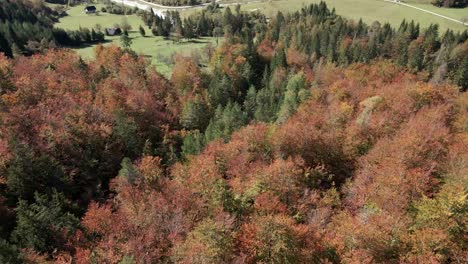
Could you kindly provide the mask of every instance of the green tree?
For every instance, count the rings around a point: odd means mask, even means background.
[[[249,119],[252,119],[254,116],[256,108],[256,90],[254,86],[250,86],[249,90],[247,92],[243,107]]]
[[[29,200],[33,197],[34,192],[49,192],[51,187],[63,191],[65,191],[69,184],[59,163],[47,155],[45,154],[35,156],[35,154],[28,145],[12,142],[10,146],[14,154],[13,158],[9,163],[6,170],[7,181],[7,185],[10,192],[20,199]]]
[[[183,141],[182,150],[183,155],[186,157],[189,155],[195,155],[199,153],[203,148],[205,144],[204,135],[198,130],[193,130],[195,131],[190,131],[185,137]]]
[[[9,243],[5,240],[1,238],[0,239],[0,263],[9,264],[20,264],[25,262],[21,259],[20,252],[16,246]]]
[[[140,25],[139,27],[139,31],[141,36],[144,37],[146,36],[146,32],[143,26]]]
[[[134,157],[140,154],[144,143],[142,138],[138,134],[138,126],[132,118],[127,116],[125,113],[117,112],[115,119],[115,124],[113,132],[113,135],[116,141],[122,143],[125,156]]]
[[[204,131],[208,124],[209,123],[210,115],[209,109],[205,102],[204,102],[198,97],[193,100],[188,101],[185,105],[183,109],[181,114],[180,121],[181,125],[185,128],[191,130],[199,129],[200,131]]]
[[[281,123],[287,120],[298,108],[300,103],[307,99],[306,81],[304,76],[301,72],[289,79],[287,86],[283,102],[279,111],[278,116],[277,122]]]
[[[121,164],[121,168],[119,171],[118,176],[123,178],[129,183],[134,184],[140,177],[140,175],[138,171],[135,167],[132,162],[129,158],[126,157],[122,160]]]
[[[42,252],[50,252],[64,247],[63,241],[66,241],[66,237],[75,231],[79,223],[79,219],[72,214],[73,206],[69,204],[63,194],[55,192],[51,195],[42,195],[36,192],[34,195],[35,202],[31,204],[24,200],[20,200],[17,209],[17,225],[12,234],[12,241],[18,243],[19,247],[30,248]]]
[[[408,67],[416,72],[422,70],[423,66],[424,55],[424,51],[420,41],[416,40],[415,39],[410,45],[408,49]]]
[[[5,37],[0,33],[0,52],[5,54],[5,55],[9,57],[13,57],[12,48],[11,50],[10,45]]]
[[[270,80],[267,68],[265,70],[262,81],[263,88],[258,91],[256,97],[256,103],[257,107],[254,115],[256,120],[264,122],[273,122],[277,119],[277,115],[284,95],[283,84],[273,84]]]
[[[215,75],[211,82],[210,83],[208,90],[211,105],[215,106],[220,105],[225,106],[228,102],[231,97],[231,91],[233,90],[232,83],[231,79],[226,75],[225,74],[220,77],[218,76],[222,73],[218,73],[218,75]]]
[[[468,56],[466,56],[460,65],[457,72],[455,77],[455,81],[460,87],[462,91],[467,91],[468,89]]]
[[[220,106],[216,109],[214,117],[211,120],[206,130],[205,136],[207,143],[211,141],[218,138],[222,138],[228,140],[231,134],[235,131],[247,123],[247,116],[242,110],[239,104],[229,102],[224,109]]]
[[[124,49],[129,49],[131,47],[132,43],[132,39],[130,38],[127,30],[124,30],[122,36],[121,34],[120,40],[121,44]]]

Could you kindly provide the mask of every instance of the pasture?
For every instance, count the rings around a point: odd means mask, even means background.
[[[196,52],[203,54],[202,50],[210,43],[216,47],[216,42],[215,38],[205,38],[188,41],[184,40],[178,43],[171,40],[167,40],[162,37],[157,37],[153,36],[150,29],[144,25],[140,17],[136,15],[117,15],[100,12],[96,15],[88,15],[83,12],[84,5],[79,5],[70,8],[67,12],[68,16],[61,18],[56,27],[65,29],[76,30],[81,27],[86,28],[94,28],[99,24],[102,28],[111,27],[115,25],[124,23],[125,20],[132,28],[129,32],[129,35],[132,40],[131,48],[138,53],[143,55],[149,59],[154,66],[164,75],[169,76],[172,70],[171,59],[173,54],[179,53],[187,55]],[[74,48],[84,59],[89,59],[93,57],[95,45]],[[106,36],[107,41],[104,45],[120,45],[120,36]],[[146,32],[146,37],[142,37],[139,32],[139,25],[143,26]],[[99,11],[103,5],[96,5]],[[202,56],[201,60],[208,60]]]
[[[442,32],[448,29],[459,30],[468,29],[468,27],[442,18],[407,7],[401,6],[381,0],[324,0],[330,8],[335,8],[338,14],[350,19],[357,20],[360,18],[365,22],[369,24],[375,21],[383,23],[388,22],[394,26],[399,26],[403,19],[410,20],[420,23],[422,27],[426,27],[432,23],[438,23]],[[225,0],[221,3],[244,3],[241,8],[246,11],[258,10],[270,17],[275,15],[278,11],[287,12],[295,11],[299,9],[303,6],[312,3],[318,3],[322,0],[264,0],[260,1],[246,0]],[[430,4],[430,0],[406,0],[405,2],[424,9],[459,20],[464,17],[468,17],[468,8],[461,9],[449,8],[439,8]],[[186,12],[193,12],[193,10],[189,10]]]
[[[153,36],[150,29],[143,25],[143,21],[136,15],[117,15],[101,12],[96,15],[88,15],[83,12],[84,5],[71,7],[67,12],[68,16],[62,18],[56,26],[65,29],[75,30],[81,27],[94,28],[98,25],[104,28],[124,23],[128,23],[132,28],[128,33],[132,41],[132,49],[148,58],[163,75],[169,76],[172,69],[171,58],[173,54],[180,53],[188,55],[195,52],[202,54],[201,50],[211,43],[214,47],[217,41],[213,38],[206,38],[189,41],[176,42],[159,37]],[[380,0],[326,0],[328,7],[336,9],[337,13],[349,19],[357,20],[361,17],[364,22],[369,24],[375,21],[383,23],[388,22],[397,28],[403,19],[409,20],[413,19],[424,27],[434,23],[439,24],[441,33],[450,28],[456,31],[468,29],[468,27],[424,12]],[[319,3],[319,0],[224,0],[219,3],[241,3],[243,11],[260,11],[270,17],[275,15],[278,11],[291,12],[311,3]],[[462,9],[452,9],[435,7],[430,4],[430,0],[407,0],[409,4],[456,19],[460,20],[468,15],[468,8]],[[94,46],[85,46],[74,49],[85,58],[92,58],[94,53]],[[104,45],[120,45],[120,36],[111,37],[106,36],[107,43]],[[181,16],[187,16],[201,10],[195,8],[181,11]],[[138,29],[140,25],[144,26],[146,37],[141,36]],[[97,4],[97,10],[101,9],[102,5]],[[208,59],[201,55],[202,61]]]

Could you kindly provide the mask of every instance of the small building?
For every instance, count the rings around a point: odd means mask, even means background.
[[[113,27],[115,28],[106,28],[105,31],[106,35],[109,36],[113,36],[120,35],[122,34],[122,30],[118,27]]]
[[[87,6],[86,8],[85,6],[84,12],[87,14],[94,14],[98,11],[97,10],[95,6]]]

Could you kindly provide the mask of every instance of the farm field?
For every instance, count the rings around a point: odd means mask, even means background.
[[[153,36],[150,29],[143,25],[141,18],[136,15],[130,15],[124,16],[100,12],[99,15],[87,15],[83,13],[84,5],[78,5],[70,8],[67,12],[69,15],[63,18],[56,25],[56,27],[73,30],[79,29],[80,27],[93,28],[97,24],[101,25],[103,29],[107,27],[111,27],[116,24],[120,24],[126,20],[133,29],[128,33],[132,40],[132,44],[131,48],[138,53],[146,56],[157,69],[164,75],[169,76],[172,70],[170,59],[174,53],[188,54],[202,50],[209,42],[216,46],[216,38],[209,38],[197,39],[189,42],[185,40],[177,43],[170,40],[166,40],[162,37],[157,37]],[[93,58],[95,45],[74,49],[84,58]],[[104,45],[120,45],[120,36],[106,36],[107,41]],[[146,37],[141,36],[138,29],[140,25],[144,26],[146,33]],[[99,11],[102,5],[96,5]]]
[[[433,15],[402,6],[380,0],[326,0],[327,5],[331,8],[335,8],[338,14],[348,18],[357,20],[361,17],[365,23],[371,23],[375,21],[384,22],[388,22],[394,26],[398,26],[403,19],[409,20],[413,19],[424,27],[434,23],[439,24],[442,32],[448,29],[459,30],[468,29],[468,27],[447,20]],[[303,6],[312,3],[318,3],[322,0],[269,0],[260,2],[249,0],[228,0],[221,3],[230,3],[234,2],[245,3],[242,7],[243,10],[258,10],[265,13],[268,16],[272,16],[279,11],[286,12],[294,11],[299,9]],[[406,3],[459,20],[468,15],[468,8],[463,9],[447,8],[440,8],[432,6],[429,0],[407,0]],[[186,12],[194,12],[192,9]]]

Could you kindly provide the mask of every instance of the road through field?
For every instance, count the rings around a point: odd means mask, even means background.
[[[167,6],[141,0],[110,0],[113,2],[133,7],[136,7],[143,10],[148,10],[149,8],[153,8],[153,11],[157,14],[161,15],[162,11],[171,10],[184,10],[196,8],[200,8],[205,7],[211,4],[212,3],[206,3],[198,5],[186,6]],[[240,2],[220,4],[221,7],[236,5],[241,4],[249,4],[263,2],[260,0],[251,0],[253,1],[249,1],[240,3]],[[216,0],[217,3],[221,1],[222,0]]]
[[[463,25],[468,26],[468,22],[465,23],[465,22],[455,19],[439,14],[425,9],[421,8],[408,4],[399,1],[389,0],[383,0],[386,2],[392,3],[408,7],[412,8],[440,17],[454,22],[459,23]]]

